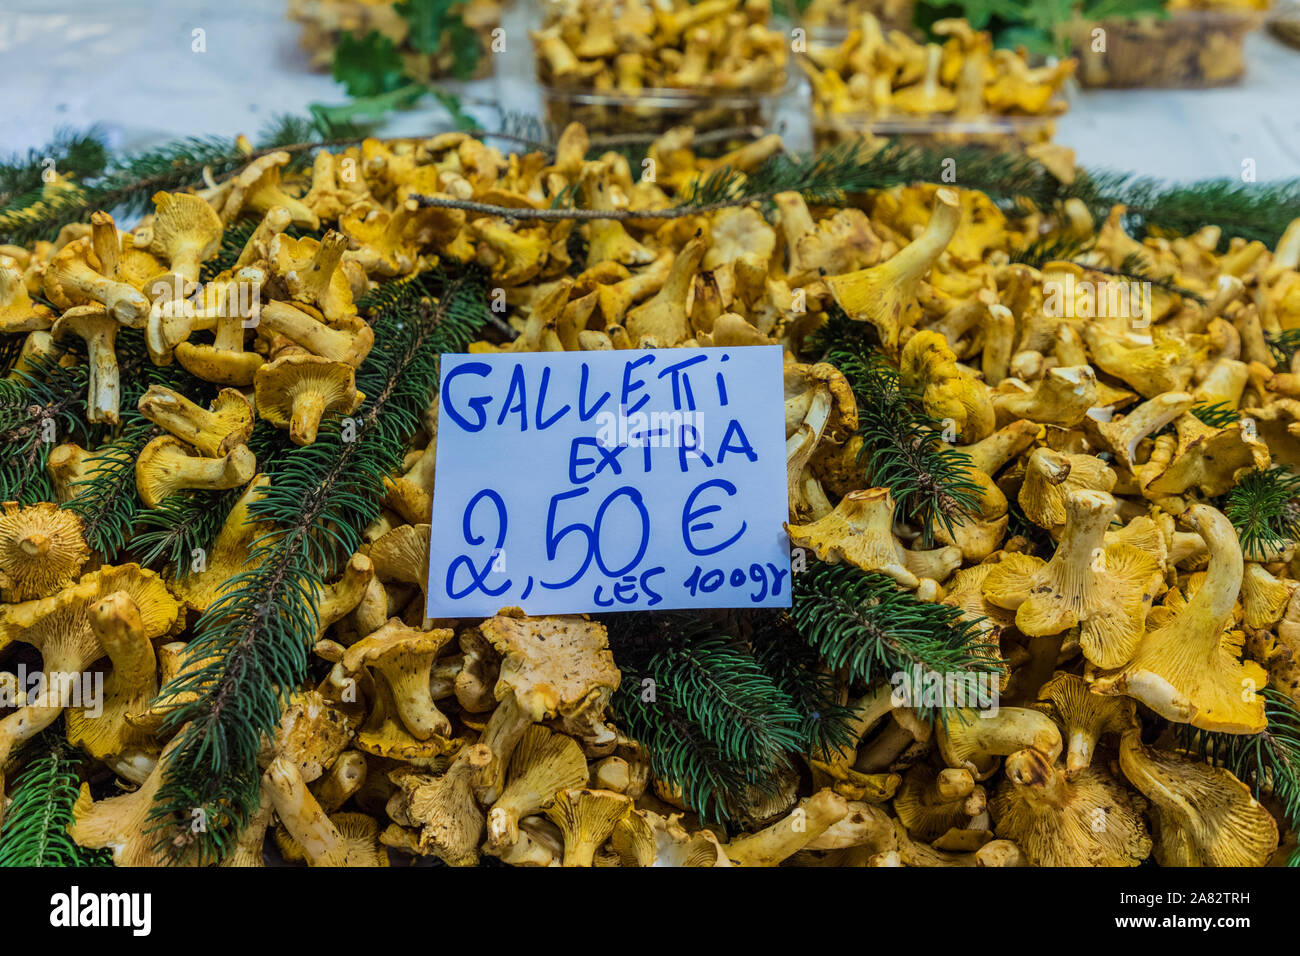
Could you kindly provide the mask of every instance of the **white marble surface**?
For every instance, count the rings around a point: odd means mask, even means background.
[[[102,123],[116,148],[139,149],[180,135],[254,133],[277,112],[303,113],[310,102],[341,103],[342,91],[327,75],[311,72],[279,0],[0,0],[0,91],[7,108],[0,112],[0,153],[43,145],[57,128]],[[1243,159],[1253,159],[1259,180],[1300,177],[1300,54],[1261,32],[1248,38],[1249,75],[1241,86],[1209,91],[1111,91],[1075,93],[1070,113],[1059,122],[1057,140],[1076,149],[1081,164],[1183,181],[1216,176],[1240,176]],[[530,73],[526,10],[508,13],[507,44],[496,79],[472,83],[467,92],[472,99],[504,102],[509,110],[538,115],[542,110]],[[405,134],[429,130],[444,120],[435,106],[401,116],[386,131]],[[795,100],[779,113],[793,146],[806,142],[805,113]],[[205,30],[206,52],[193,52],[195,29]]]

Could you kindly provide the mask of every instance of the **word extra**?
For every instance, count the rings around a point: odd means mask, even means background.
[[[433,618],[489,616],[514,605],[533,615],[701,607],[790,606],[790,548],[783,526],[787,516],[782,358],[779,346],[553,353],[443,355],[442,361],[427,612]]]

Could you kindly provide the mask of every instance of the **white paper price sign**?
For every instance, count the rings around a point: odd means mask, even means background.
[[[535,614],[699,607],[790,606],[790,559],[783,523],[787,516],[782,360],[780,347],[762,347],[443,356],[428,591],[429,617],[479,617],[513,605]]]

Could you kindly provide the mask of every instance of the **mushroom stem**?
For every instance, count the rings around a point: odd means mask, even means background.
[[[299,445],[309,445],[315,441],[320,421],[324,413],[326,402],[324,394],[318,391],[304,391],[294,397],[290,422],[290,435],[293,442]]]
[[[275,758],[263,777],[263,784],[269,792],[276,812],[290,834],[303,850],[309,866],[339,867],[348,865],[347,844],[310,791],[297,768],[282,755]]]
[[[112,662],[114,678],[120,686],[147,686],[155,680],[156,656],[137,604],[126,591],[115,591],[89,608],[89,620],[96,637]]]
[[[357,354],[354,344],[354,338],[374,338],[368,327],[357,336],[330,327],[289,303],[277,301],[264,303],[260,312],[260,327],[271,332],[277,332],[316,355],[332,360],[356,364]]]
[[[534,722],[531,716],[521,708],[512,690],[495,708],[485,727],[481,741],[491,752],[491,759],[481,773],[475,786],[475,794],[481,804],[490,806],[499,799],[504,788],[507,765],[516,745],[529,725]]]
[[[775,866],[820,836],[848,813],[850,808],[844,798],[830,790],[823,790],[804,800],[785,818],[755,833],[739,837],[724,846],[725,854],[738,866]]]

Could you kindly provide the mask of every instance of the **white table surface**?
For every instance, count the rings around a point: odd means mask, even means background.
[[[304,113],[309,102],[342,103],[342,90],[328,75],[311,72],[297,41],[298,27],[285,18],[281,0],[0,0],[0,92],[7,109],[0,111],[0,154],[41,146],[57,128],[102,124],[115,148],[138,149],[182,135],[256,133],[273,113]],[[1243,159],[1253,159],[1259,181],[1300,176],[1300,54],[1261,31],[1248,39],[1249,72],[1242,86],[1203,91],[1109,91],[1076,93],[1071,110],[1058,124],[1057,141],[1075,148],[1081,165],[1134,172],[1173,181],[1241,175]],[[518,8],[507,13],[507,45],[495,79],[470,84],[471,97],[504,102],[510,110],[540,116],[541,106],[530,73],[527,11]],[[383,131],[408,135],[432,129],[445,121],[440,109],[434,105],[391,121]],[[795,101],[781,111],[789,143],[797,147],[807,143],[805,111]],[[191,51],[195,29],[205,30],[206,53]],[[489,124],[491,115],[470,108]]]

